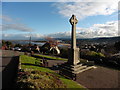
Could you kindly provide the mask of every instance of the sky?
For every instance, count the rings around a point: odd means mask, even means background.
[[[47,2],[3,2],[1,3],[2,7],[2,16],[0,16],[0,21],[2,21],[2,31],[2,39],[14,39],[19,40],[24,39],[28,40],[31,35],[32,39],[39,39],[47,37],[60,38],[70,38],[71,32],[71,25],[69,22],[70,17],[71,19],[72,14],[76,15],[77,19],[78,19],[78,23],[76,26],[77,32],[76,30],[77,36],[76,34],[77,38],[86,38],[105,37],[111,37],[118,36],[118,6],[119,6],[117,1],[112,2],[95,2],[95,0],[91,0],[91,2],[76,2],[73,0],[73,2]]]

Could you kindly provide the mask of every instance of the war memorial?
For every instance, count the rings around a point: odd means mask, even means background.
[[[77,49],[76,42],[76,25],[78,22],[78,20],[77,20],[75,15],[72,15],[72,16],[69,21],[70,21],[71,26],[72,25],[71,40],[71,48],[69,48],[68,58],[68,62],[61,65],[60,68],[60,74],[64,75],[65,76],[70,78],[75,79],[76,75],[77,74],[90,69],[96,68],[96,67],[92,65],[88,65],[84,63],[81,63],[80,56],[80,51],[78,47]],[[91,63],[93,62],[89,62],[87,63]]]

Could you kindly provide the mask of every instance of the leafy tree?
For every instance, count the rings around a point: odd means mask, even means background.
[[[6,44],[4,40],[2,40],[2,46],[4,46]]]
[[[60,48],[60,52],[61,52],[58,56],[62,57],[63,58],[68,58],[68,48]]]
[[[50,43],[46,42],[48,43],[46,43],[41,47],[40,51],[44,53],[48,52],[50,48]]]
[[[116,49],[116,50],[120,51],[120,41],[119,41],[115,43],[114,46]]]
[[[7,46],[12,45],[12,42],[8,41],[5,42]]]
[[[16,44],[15,47],[22,47],[22,45],[20,44]]]
[[[105,55],[99,52],[91,51],[87,51],[89,52],[84,53],[85,55],[92,56],[105,57]]]

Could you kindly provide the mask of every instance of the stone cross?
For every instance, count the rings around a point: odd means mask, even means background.
[[[78,21],[75,16],[76,15],[72,15],[71,19],[70,17],[70,22],[72,26],[72,37],[71,44],[71,48],[75,49],[76,47],[76,25]]]
[[[70,21],[70,22],[72,26],[72,30],[71,35],[72,36],[71,39],[71,48],[68,48],[68,61],[65,63],[61,65],[60,69],[60,73],[61,73],[65,76],[67,76],[73,79],[75,78],[76,74],[80,73],[89,69],[94,68],[94,67],[88,65],[92,65],[93,64],[86,65],[82,64],[80,57],[80,52],[79,48],[76,47],[76,25],[78,21],[75,16],[76,15],[72,15],[72,16],[69,21]]]
[[[72,15],[72,16],[69,21],[70,21],[71,25],[72,25],[72,29],[71,36],[72,36],[71,41],[71,49],[69,49],[69,52],[68,63],[72,65],[76,65],[80,62],[79,57],[79,48],[76,47],[76,25],[78,21],[75,16],[76,15]]]

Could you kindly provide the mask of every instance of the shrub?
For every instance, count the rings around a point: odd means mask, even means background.
[[[91,51],[90,51],[85,54],[91,56],[92,56],[105,57],[105,55],[99,52]]]
[[[61,48],[60,51],[61,52],[58,56],[62,57],[63,58],[68,58],[68,48]]]

